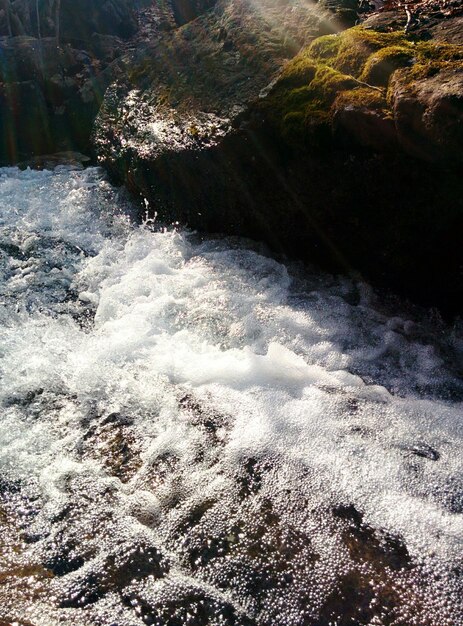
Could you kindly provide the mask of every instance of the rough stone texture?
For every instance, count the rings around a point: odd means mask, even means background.
[[[377,31],[384,32],[403,30],[405,28],[406,20],[406,15],[404,11],[386,11],[382,12],[376,12],[368,16],[363,20],[362,25],[365,28],[372,29]]]
[[[66,40],[73,40],[77,38],[87,42],[93,33],[97,33],[127,38],[135,34],[137,27],[136,17],[130,0],[106,0],[102,2],[95,2],[95,0],[61,0],[61,35]]]
[[[30,37],[15,37],[0,43],[0,55],[4,62],[0,68],[0,163],[11,163],[34,155],[50,153],[54,151],[75,149],[85,151],[89,149],[89,138],[93,122],[101,103],[105,86],[105,74],[101,72],[101,64],[94,56],[84,51],[72,49],[68,44],[57,48],[54,38],[38,40]]]
[[[353,141],[362,146],[384,152],[398,148],[396,128],[394,121],[391,117],[384,116],[381,112],[371,110],[364,106],[360,105],[346,105],[338,101],[333,107],[333,130],[339,138],[348,141]]]
[[[435,40],[454,44],[463,45],[463,16],[461,16],[439,22],[432,30],[432,35]]]
[[[408,153],[432,162],[442,159],[449,161],[460,161],[462,157],[463,135],[463,63],[460,68],[443,69],[434,76],[412,81],[410,79],[410,70],[405,70],[395,73],[391,86],[393,108],[399,142]]]
[[[97,123],[96,144],[101,158],[105,161],[113,157],[119,158],[134,152],[143,158],[154,158],[167,152],[196,151],[215,145],[231,131],[234,122],[247,107],[277,75],[283,64],[323,29],[335,29],[327,21],[329,14],[297,1],[266,0],[258,5],[247,0],[221,0],[213,9],[185,26],[165,34],[157,41],[141,45],[121,60],[118,80],[109,91]]]
[[[383,2],[380,11],[367,15],[362,24],[367,28],[371,28],[380,31],[405,30],[407,23],[407,15],[405,11],[405,4],[411,10],[412,18],[407,28],[410,35],[423,39],[435,39],[461,45],[462,41],[461,24],[463,17],[463,6],[460,0],[419,0],[408,3],[402,3],[396,0]]]
[[[101,103],[105,89],[110,81],[104,68],[122,54],[127,44],[121,39],[135,35],[138,25],[135,7],[144,3],[133,3],[128,0],[107,0],[100,2],[89,0],[41,0],[37,5],[35,0],[0,0],[0,164],[7,164],[41,154],[65,150],[90,151],[89,141],[92,125]]]

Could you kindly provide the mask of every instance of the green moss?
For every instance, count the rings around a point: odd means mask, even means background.
[[[286,100],[286,104],[290,110],[298,110],[305,107],[306,104],[311,101],[313,94],[312,90],[310,86],[305,86],[294,89],[289,92]]]
[[[324,61],[329,62],[336,58],[342,41],[340,35],[331,34],[333,35],[325,35],[314,40],[308,49],[309,58],[319,61]]]
[[[284,86],[286,88],[294,88],[301,87],[310,83],[315,76],[317,68],[316,64],[312,62],[311,58],[306,54],[301,54],[296,56],[293,60],[288,63],[279,80],[280,86]]]
[[[333,106],[333,110],[340,110],[349,108],[368,109],[377,112],[382,113],[384,117],[390,117],[391,114],[385,94],[379,91],[368,88],[359,87],[355,89],[341,92],[337,97]]]
[[[284,117],[281,129],[282,135],[286,140],[294,144],[302,144],[308,141],[311,145],[319,148],[328,144],[331,133],[330,126],[330,115],[326,112],[312,108],[309,104],[305,111],[296,111],[288,113]]]
[[[304,133],[304,124],[305,116],[304,112],[300,111],[293,111],[286,114],[283,119],[282,126],[281,130],[284,137],[292,141],[296,141],[301,138]]]
[[[377,51],[368,58],[364,66],[360,79],[362,81],[372,85],[383,86],[387,86],[390,77],[393,72],[399,68],[410,66],[415,60],[415,52],[411,46],[390,46]]]
[[[446,61],[430,61],[432,62],[421,63],[417,63],[406,73],[409,78],[409,82],[414,82],[421,79],[428,78],[434,76],[442,70],[444,70],[454,66],[452,64]]]
[[[339,34],[320,37],[288,63],[275,87],[259,106],[266,108],[269,119],[279,126],[283,134],[292,141],[299,136],[313,135],[315,127],[326,128],[335,109],[344,106],[363,107],[382,112],[385,116],[393,116],[386,97],[388,84],[393,73],[407,67],[407,76],[411,81],[434,74],[444,68],[457,65],[461,68],[463,60],[463,46],[410,40],[401,32],[381,33],[358,26],[347,30]]]
[[[402,33],[393,32],[391,33],[381,33],[359,27],[355,27],[343,33],[340,36],[341,41],[337,55],[332,61],[333,67],[339,71],[359,77],[362,72],[364,66],[370,56],[382,48],[404,44],[404,37]]]
[[[416,47],[419,57],[422,62],[431,61],[445,62],[462,61],[463,59],[463,46],[458,45],[434,42],[423,42],[425,41],[417,43]]]
[[[415,53],[414,62],[408,69],[404,69],[400,71],[400,79],[402,84],[410,86],[420,80],[433,77],[443,70],[448,70],[463,69],[463,46],[430,42],[417,42],[414,49]],[[388,89],[388,100],[392,100],[393,89]]]
[[[353,77],[341,73],[328,66],[323,66],[323,65],[318,68],[314,79],[309,86],[312,93],[320,96],[325,104],[331,103],[339,92],[342,91],[354,88],[357,86],[357,82]]]

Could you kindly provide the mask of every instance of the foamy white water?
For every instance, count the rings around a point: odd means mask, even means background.
[[[0,324],[0,529],[4,538],[0,554],[0,622],[39,625],[181,625],[232,624],[281,625],[378,624],[455,626],[462,623],[463,441],[463,344],[457,330],[383,312],[364,285],[289,269],[238,240],[202,241],[193,234],[162,231],[132,223],[125,197],[110,187],[99,170],[37,172],[0,169]]]

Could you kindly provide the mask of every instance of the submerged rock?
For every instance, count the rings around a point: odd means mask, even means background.
[[[91,160],[89,156],[73,151],[66,151],[64,152],[60,152],[49,155],[40,155],[19,163],[17,164],[20,169],[25,169],[29,167],[32,169],[49,169],[51,170],[60,165],[68,165],[76,167],[82,167]]]

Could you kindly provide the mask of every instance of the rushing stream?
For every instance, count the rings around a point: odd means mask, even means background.
[[[251,244],[235,240],[201,240],[197,235],[135,224],[123,194],[111,188],[97,168],[80,171],[62,167],[52,172],[0,170],[0,302],[0,625],[53,626],[204,626],[208,625],[313,626],[345,625],[452,626],[463,625],[463,397],[461,332],[436,322],[391,315],[362,284],[285,267]]]

